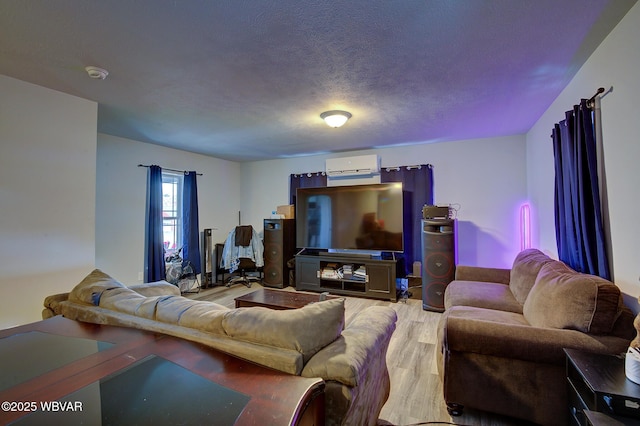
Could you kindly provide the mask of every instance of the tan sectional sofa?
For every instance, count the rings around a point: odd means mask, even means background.
[[[440,320],[438,331],[438,369],[443,384],[444,398],[451,415],[461,414],[464,406],[510,416],[545,425],[567,424],[569,414],[564,348],[573,348],[592,352],[616,354],[625,352],[635,334],[632,312],[623,305],[621,293],[613,283],[595,276],[579,273],[533,248],[519,253],[510,269],[504,269],[457,266],[455,279],[445,290],[445,311]]]
[[[59,314],[71,319],[92,323],[125,326],[158,332],[198,342],[250,361],[288,373],[308,377],[320,377],[325,380],[325,416],[327,425],[376,425],[380,410],[389,396],[390,382],[386,361],[386,353],[397,319],[395,311],[389,307],[375,306],[361,311],[345,329],[344,298],[339,298],[310,304],[300,309],[283,311],[258,307],[230,309],[212,302],[198,301],[182,297],[178,288],[165,282],[139,285],[127,287],[99,270],[95,270],[70,292],[46,297],[43,318]]]

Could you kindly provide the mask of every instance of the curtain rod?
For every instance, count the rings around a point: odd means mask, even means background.
[[[324,175],[327,173],[324,171],[317,171],[319,172],[314,172],[296,173],[291,174],[295,177],[300,177],[305,176],[310,177],[314,175],[319,175],[317,176]]]
[[[605,92],[605,88],[601,87],[599,88],[598,88],[596,93],[589,99],[588,99],[586,103],[587,107],[592,108],[595,106],[595,100],[598,95]]]
[[[161,168],[164,170],[187,174],[189,172],[185,170],[179,170],[168,168]],[[138,164],[138,167],[144,167],[148,168],[152,166],[150,165]],[[204,174],[200,173],[196,173],[197,176],[201,176]]]
[[[433,168],[433,165],[429,164],[424,164],[426,165],[417,165],[401,166],[397,166],[383,167],[381,168],[387,171],[395,170],[398,171],[402,168],[406,168],[407,170],[414,169],[419,169],[423,166],[425,166],[428,168]]]

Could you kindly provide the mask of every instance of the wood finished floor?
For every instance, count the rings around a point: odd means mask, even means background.
[[[346,297],[345,311],[347,326],[356,313],[369,306],[377,305],[390,306],[397,312],[398,318],[396,330],[393,335],[387,355],[387,362],[391,379],[391,393],[379,416],[379,425],[390,425],[447,424],[493,426],[506,426],[523,424],[516,420],[466,408],[464,416],[454,417],[448,416],[442,395],[442,388],[437,372],[435,351],[436,347],[436,327],[441,314],[423,310],[421,300],[408,298],[407,303],[375,300],[362,298]],[[213,301],[231,308],[235,306],[234,298],[262,288],[260,284],[254,283],[251,288],[238,284],[231,287],[218,286],[185,296],[195,299]],[[293,287],[287,287],[281,291],[297,291]]]

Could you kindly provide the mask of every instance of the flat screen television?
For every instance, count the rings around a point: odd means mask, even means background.
[[[308,188],[298,188],[296,194],[296,240],[298,248],[313,249],[326,249],[332,251],[377,252],[403,252],[403,198],[402,183],[390,183]]]

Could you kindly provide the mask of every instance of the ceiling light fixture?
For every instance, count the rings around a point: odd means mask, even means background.
[[[346,123],[348,119],[352,118],[352,114],[346,111],[336,110],[328,111],[324,112],[319,116],[331,127],[336,128],[340,127]]]
[[[85,67],[85,69],[88,74],[90,78],[104,80],[107,76],[109,74],[108,71],[94,66],[89,66]]]

